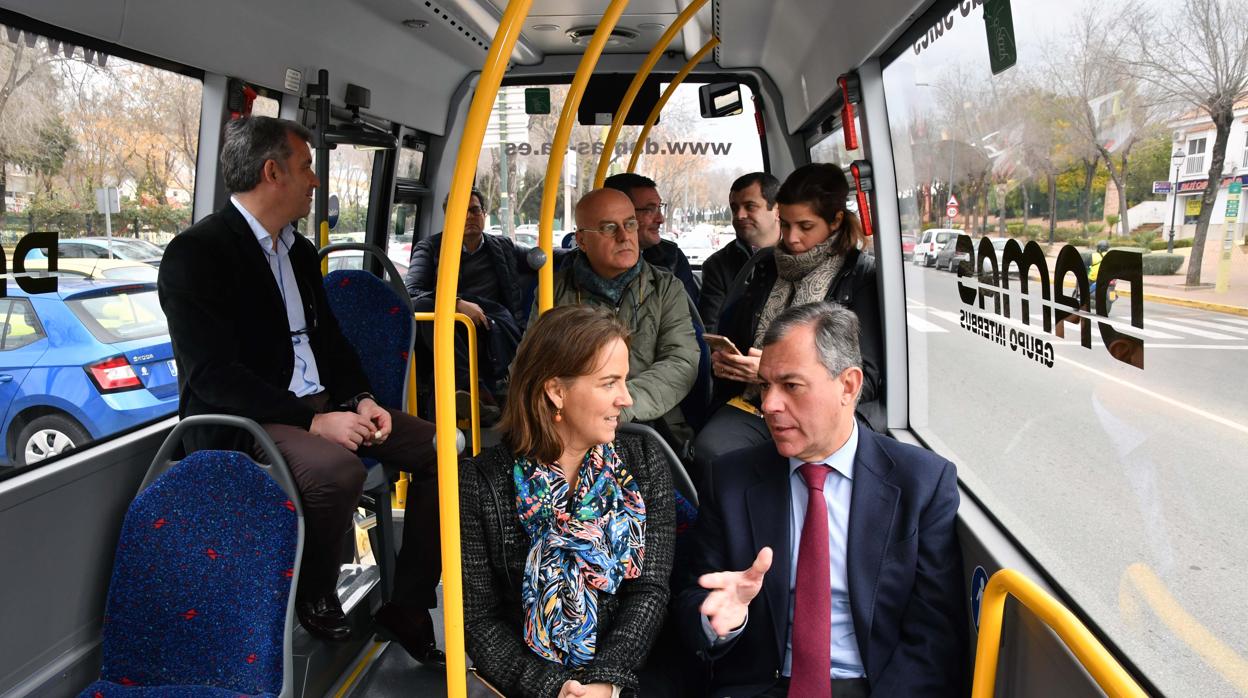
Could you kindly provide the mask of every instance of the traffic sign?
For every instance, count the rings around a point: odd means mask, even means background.
[[[959,212],[959,203],[956,197],[952,193],[946,205],[946,217],[951,218],[955,218]]]

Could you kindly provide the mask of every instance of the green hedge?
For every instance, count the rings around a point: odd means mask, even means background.
[[[1161,253],[1155,253],[1143,257],[1142,262],[1142,270],[1144,275],[1172,275],[1176,273],[1183,264],[1185,257],[1177,254]]]
[[[1163,239],[1150,241],[1149,245],[1150,249],[1155,251],[1164,250],[1168,248],[1167,240]],[[1191,238],[1186,238],[1184,239],[1176,239],[1174,242],[1174,248],[1177,249],[1188,248],[1192,247],[1194,240]]]

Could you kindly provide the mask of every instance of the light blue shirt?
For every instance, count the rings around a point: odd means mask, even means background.
[[[833,679],[851,679],[865,676],[857,643],[848,594],[847,559],[848,527],[853,483],[854,463],[858,442],[858,427],[855,419],[850,437],[842,447],[820,462],[830,466],[823,491],[828,513],[831,608],[831,637],[830,674]],[[791,496],[790,537],[792,542],[789,573],[790,593],[785,655],[781,675],[791,676],[792,654],[792,637],[798,557],[808,500],[809,489],[798,470],[806,461],[789,458]],[[726,642],[739,635],[745,628],[746,623],[718,639],[707,618],[702,616],[703,633],[714,643]]]
[[[303,302],[289,257],[289,252],[294,242],[294,226],[289,224],[283,228],[278,237],[277,251],[273,249],[271,235],[263,226],[234,196],[230,200],[247,222],[264,253],[284,303],[294,351],[294,365],[291,379],[288,389],[297,397],[318,393],[325,389],[319,382],[319,372],[309,339]]]
[[[847,554],[849,519],[853,484],[854,460],[858,443],[858,427],[855,419],[851,434],[844,446],[820,462],[830,466],[825,482],[823,493],[828,514],[831,609],[831,645],[830,670],[833,680],[865,677],[854,628],[848,593]],[[792,637],[798,557],[810,490],[798,469],[804,462],[790,457],[791,515],[790,519],[791,549],[789,616],[784,663],[781,673],[785,676],[791,675]]]

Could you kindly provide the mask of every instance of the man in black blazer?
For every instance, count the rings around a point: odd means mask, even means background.
[[[350,630],[335,592],[341,557],[351,539],[352,518],[366,475],[360,456],[377,458],[388,468],[400,469],[437,482],[432,424],[376,404],[357,356],[341,332],[325,298],[316,249],[290,222],[307,216],[318,180],[313,171],[308,131],[294,122],[263,117],[250,117],[230,122],[225,129],[220,167],[232,196],[230,203],[173,239],[163,258],[157,283],[179,370],[180,416],[219,412],[246,417],[260,423],[276,442],[296,480],[304,507],[306,537],[295,602],[299,617],[306,630],[325,639],[346,640]],[[406,541],[396,567],[396,598],[407,606],[378,615],[384,626],[399,626],[405,646],[422,660],[438,661],[428,609],[435,605],[439,574],[437,495],[423,496],[419,488],[412,498],[427,504],[409,509]],[[187,448],[249,448],[237,435],[205,429],[189,435]]]
[[[687,643],[704,658],[713,660],[713,696],[746,696],[954,696],[964,692],[967,637],[960,550],[954,526],[958,500],[955,466],[934,454],[887,439],[853,417],[863,380],[855,314],[832,303],[816,303],[787,309],[768,329],[760,364],[764,415],[775,442],[727,454],[717,460],[713,490],[704,499],[673,608]]]

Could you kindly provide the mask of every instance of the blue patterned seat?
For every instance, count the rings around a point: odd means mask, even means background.
[[[301,536],[297,505],[283,489],[245,454],[229,451],[198,451],[177,463],[138,494],[127,511],[118,545],[104,618],[101,678],[81,692],[84,698],[279,695],[283,689],[285,649],[292,585],[296,577]]]

